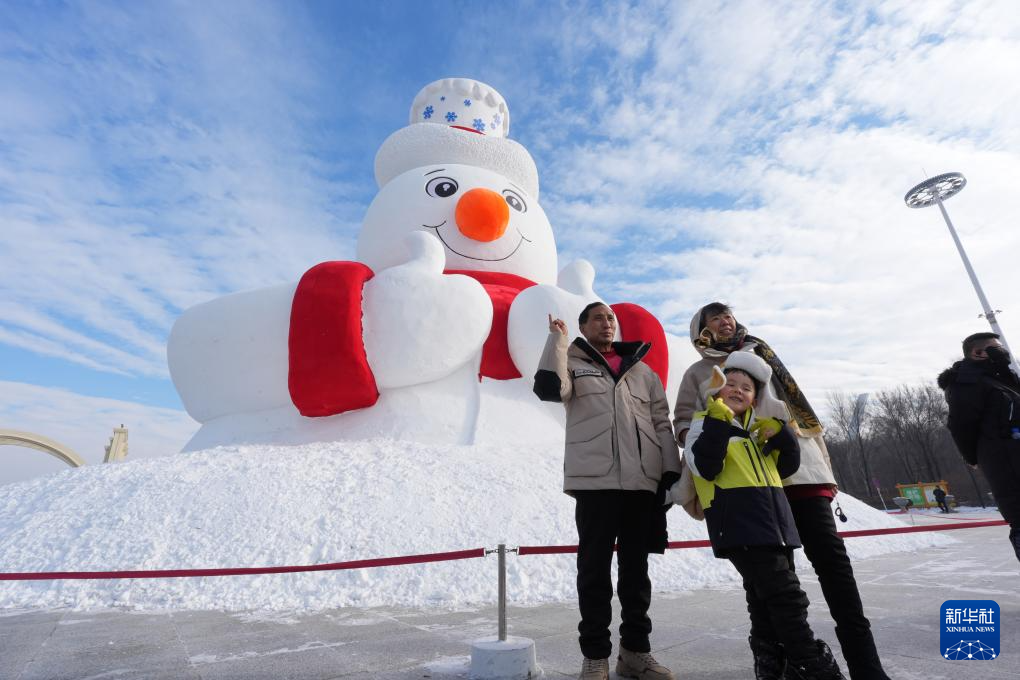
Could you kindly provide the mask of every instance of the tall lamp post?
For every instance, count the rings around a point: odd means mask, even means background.
[[[989,323],[993,332],[999,335],[1004,347],[1012,354],[1004,334],[998,324],[996,317],[996,310],[993,310],[986,297],[955,229],[942,202],[958,193],[966,186],[966,180],[963,174],[958,172],[952,172],[938,175],[918,184],[908,191],[904,198],[906,205],[911,208],[923,208],[936,204],[940,210],[983,308],[983,315]],[[1013,372],[1020,376],[1020,368],[1014,356],[1011,366]]]

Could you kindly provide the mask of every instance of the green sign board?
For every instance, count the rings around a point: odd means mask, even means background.
[[[915,507],[924,507],[928,504],[921,490],[918,486],[905,486],[900,489],[903,496],[911,500]]]

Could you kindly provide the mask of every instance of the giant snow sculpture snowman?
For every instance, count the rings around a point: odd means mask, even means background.
[[[187,310],[175,323],[168,342],[169,370],[187,411],[203,425],[185,449],[191,450],[232,443],[286,443],[390,437],[451,444],[496,441],[538,442],[562,436],[562,408],[537,401],[530,386],[548,331],[547,314],[564,318],[575,334],[579,310],[599,297],[592,289],[595,273],[589,262],[578,260],[557,273],[557,252],[552,229],[539,201],[537,166],[523,146],[507,138],[510,116],[504,99],[488,85],[468,79],[443,79],[426,86],[413,101],[409,125],[391,135],[376,153],[375,174],[380,190],[367,211],[357,243],[357,262],[325,262],[311,268],[298,282],[222,297]],[[646,360],[666,382],[667,352],[662,326],[639,306],[615,305],[623,339],[648,339],[654,344]]]

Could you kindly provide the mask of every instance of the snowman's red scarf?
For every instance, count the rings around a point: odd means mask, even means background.
[[[367,266],[356,262],[324,262],[310,269],[299,282],[293,299],[289,337],[289,362],[288,385],[292,401],[302,415],[309,417],[327,416],[372,406],[378,399],[379,393],[364,349],[362,319],[362,288],[374,274]],[[479,377],[501,380],[520,378],[521,374],[511,359],[507,336],[508,315],[512,302],[521,291],[537,284],[525,278],[507,273],[448,269],[445,274],[461,274],[477,280],[489,294],[493,307],[493,318],[490,332],[483,346]],[[658,374],[665,387],[668,375],[668,351],[662,326],[651,314],[637,305],[622,303],[611,306],[621,325],[624,341],[641,340],[651,342],[652,347],[643,360]]]
[[[356,262],[324,262],[310,269],[299,281],[292,304],[289,338],[289,359],[288,386],[292,401],[303,416],[310,417],[329,416],[374,405],[380,396],[364,348],[362,318],[362,288],[374,274],[367,266]],[[493,319],[490,332],[483,346],[479,377],[503,380],[522,377],[510,357],[507,336],[507,324],[510,305],[520,291],[536,284],[532,281],[509,273],[450,270],[445,274],[461,274],[476,279],[489,294],[493,307]]]
[[[370,268],[358,262],[332,261],[318,264],[306,272],[298,283],[292,303],[288,344],[289,363],[288,386],[292,401],[302,415],[310,417],[327,416],[370,406],[376,403],[379,395],[374,376],[368,363],[363,340],[362,311],[363,286],[374,274]]]
[[[444,274],[460,274],[476,279],[489,294],[493,305],[493,319],[490,333],[484,345],[479,378],[485,377],[500,380],[519,378],[521,374],[513,362],[509,350],[507,335],[509,309],[513,301],[520,292],[537,284],[525,278],[508,273],[462,270],[446,270]],[[664,389],[668,378],[668,350],[664,330],[656,318],[643,308],[633,303],[617,303],[610,305],[617,317],[623,341],[641,341],[651,343],[651,348],[642,360],[659,376]]]
[[[498,380],[504,380],[522,377],[510,355],[507,335],[509,310],[513,301],[520,292],[537,284],[531,280],[513,274],[497,272],[462,270],[445,270],[444,274],[457,274],[467,276],[479,282],[490,296],[493,307],[493,318],[490,332],[483,346],[479,378],[486,377]]]

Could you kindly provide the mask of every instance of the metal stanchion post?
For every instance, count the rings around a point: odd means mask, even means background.
[[[470,677],[475,679],[526,680],[542,677],[543,673],[537,662],[534,641],[527,638],[507,636],[507,589],[506,556],[508,552],[519,552],[519,548],[507,548],[506,544],[501,543],[494,549],[485,549],[485,555],[496,553],[498,560],[498,634],[496,638],[485,638],[474,641],[471,648]]]
[[[907,513],[910,517],[912,526],[915,524],[914,515],[910,511],[911,502],[910,499],[900,496],[902,497],[894,497],[893,500],[896,505],[900,508],[902,512]]]
[[[506,545],[501,543],[497,546],[498,562],[498,638],[501,641],[506,641],[507,637],[506,589]]]

